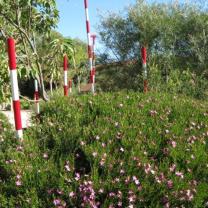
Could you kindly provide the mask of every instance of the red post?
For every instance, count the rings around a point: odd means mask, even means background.
[[[67,75],[68,77],[67,69],[68,71],[68,62],[67,55],[65,55],[64,58],[64,62],[63,66],[64,70],[64,96],[68,96],[68,80],[67,82],[68,78]]]
[[[23,137],[22,125],[21,112],[21,108],[19,96],[19,90],[17,77],[16,62],[15,42],[15,41],[12,37],[7,40],[8,48],[9,65],[10,71],[10,76],[12,91],[13,106],[14,112],[15,127],[17,135],[17,138],[22,139]]]
[[[144,72],[144,93],[148,92],[148,87],[147,72],[147,63],[146,65],[147,59],[147,51],[145,47],[142,47],[141,50],[142,60],[142,64]]]

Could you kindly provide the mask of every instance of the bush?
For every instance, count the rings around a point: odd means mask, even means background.
[[[152,65],[154,66],[151,66],[149,70],[150,70],[149,76],[150,86],[151,90],[158,92],[165,92],[173,94],[181,94],[199,99],[206,99],[207,95],[208,83],[206,78],[202,75],[197,75],[193,73],[188,70],[185,70],[181,71],[177,69],[173,70],[173,69],[167,74],[165,75],[161,73],[161,69],[157,66]]]
[[[208,104],[184,97],[161,94],[118,93],[114,94],[104,94],[92,97],[93,96],[72,97],[68,98],[58,97],[43,106],[41,116],[35,120],[36,125],[25,132],[25,138],[24,143],[8,148],[5,154],[13,163],[5,164],[9,177],[1,182],[0,191],[1,207],[115,207],[205,207],[208,200],[208,173],[207,166],[208,156],[207,152],[208,126]],[[6,163],[2,158],[1,163]]]

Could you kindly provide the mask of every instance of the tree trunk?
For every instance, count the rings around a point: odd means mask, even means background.
[[[49,101],[49,99],[45,89],[44,81],[42,71],[42,67],[38,60],[39,59],[36,59],[36,63],[38,68],[39,73],[38,76],[38,80],[40,88],[40,93],[44,101]]]
[[[52,96],[53,94],[53,73],[50,80],[50,92]]]

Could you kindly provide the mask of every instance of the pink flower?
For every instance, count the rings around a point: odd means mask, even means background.
[[[101,188],[101,190],[100,188],[98,192],[100,193],[104,193],[104,189]]]
[[[96,140],[100,140],[100,138],[97,134],[96,139]]]
[[[145,173],[148,174],[150,173],[151,169],[151,165],[149,164],[145,164]]]
[[[138,180],[136,176],[133,176],[132,178],[134,182],[137,186],[140,185],[140,181]]]
[[[171,144],[173,148],[176,148],[177,144],[175,141],[171,141]]]
[[[75,196],[75,193],[73,191],[69,193],[69,197],[72,198],[76,197]]]
[[[43,156],[44,159],[48,159],[48,154],[46,153],[44,153]]]
[[[166,134],[169,134],[170,131],[167,129],[165,131]]]
[[[95,157],[97,156],[97,152],[93,152],[92,154],[94,158]]]
[[[186,193],[186,194],[188,201],[192,201],[192,200],[194,197],[193,192],[192,194],[191,190],[187,190]]]
[[[176,168],[176,165],[174,164],[169,168],[170,172],[174,172]]]
[[[124,148],[121,147],[120,150],[122,152],[124,152]]]
[[[122,168],[120,171],[120,174],[124,174],[125,172]]]
[[[53,202],[54,205],[57,206],[61,205],[61,200],[59,199],[54,199]]]
[[[150,110],[149,114],[150,112],[150,116],[154,117],[155,116],[158,114],[157,111],[153,110]]]
[[[16,177],[16,179],[20,180],[22,177],[22,176],[18,174]]]
[[[111,197],[115,197],[115,193],[114,192],[110,192],[109,195]]]
[[[103,148],[107,146],[106,145],[105,143],[102,143],[102,146]]]
[[[104,166],[105,162],[105,159],[103,159],[100,161],[100,165],[103,166]]]
[[[72,171],[71,170],[68,164],[67,164],[64,166],[66,171],[68,172]]]
[[[170,189],[174,188],[173,187],[173,181],[172,180],[168,180],[167,183],[167,187]]]
[[[57,189],[56,192],[60,195],[64,194],[63,193],[63,191]]]
[[[22,182],[19,180],[18,180],[15,182],[16,186],[20,187],[18,186],[22,186]]]
[[[182,172],[177,171],[175,174],[177,176],[181,178],[182,180],[184,177],[184,176]]]
[[[17,146],[16,150],[18,151],[22,151],[23,149],[23,147],[21,146]]]
[[[79,173],[75,173],[75,179],[76,181],[80,180],[80,174]]]

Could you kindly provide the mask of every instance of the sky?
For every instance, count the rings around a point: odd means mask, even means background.
[[[78,38],[86,42],[87,42],[85,13],[84,6],[84,0],[57,0],[57,4],[59,11],[60,19],[57,30],[63,35],[66,37]],[[96,27],[99,22],[99,14],[102,14],[107,12],[108,11],[112,11],[117,12],[121,10],[126,6],[131,5],[129,4],[135,3],[136,0],[88,0],[89,2],[89,13],[90,19],[91,33],[95,33],[96,35]]]

